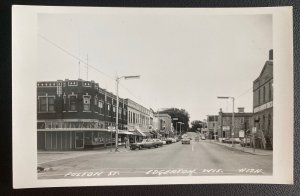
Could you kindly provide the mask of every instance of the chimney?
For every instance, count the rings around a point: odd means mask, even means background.
[[[270,61],[273,60],[273,49],[269,50],[269,59]]]
[[[244,113],[244,107],[239,107],[238,109],[238,113]]]

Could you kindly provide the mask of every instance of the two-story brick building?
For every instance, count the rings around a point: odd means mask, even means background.
[[[253,121],[255,128],[256,126],[257,133],[255,134],[256,138],[256,146],[261,148],[268,149],[272,149],[273,143],[273,50],[269,50],[269,60],[266,61],[260,74],[257,79],[253,83]]]
[[[238,108],[238,113],[234,112],[234,133],[233,138],[239,138],[239,131],[243,130],[244,131],[250,130],[252,128],[253,124],[252,117],[253,113],[248,113],[244,112],[244,108],[240,107],[242,108]],[[219,115],[218,118],[218,126],[217,124],[218,132],[218,138],[221,140],[228,138],[231,138],[232,131],[231,133],[232,127],[232,113],[225,113],[220,109]]]
[[[37,82],[37,139],[38,149],[53,150],[60,150],[83,149],[92,146],[101,146],[105,147],[114,144],[114,133],[110,132],[108,128],[115,126],[116,116],[116,96],[99,87],[99,84],[92,81],[85,81],[80,79],[76,80],[70,80],[66,79],[65,81],[62,80]],[[123,98],[119,98],[119,129],[123,130],[127,122],[127,106]],[[120,140],[127,131],[121,131],[120,134]]]

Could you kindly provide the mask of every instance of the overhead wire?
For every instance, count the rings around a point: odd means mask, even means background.
[[[65,53],[70,56],[79,61],[83,63],[86,68],[87,66],[91,68],[105,76],[115,81],[115,78],[104,72],[100,70],[94,66],[73,54],[61,46],[50,40],[46,37],[39,33],[38,36],[42,38],[44,40],[51,44]],[[144,102],[131,91],[126,87],[124,85],[120,84],[120,86],[124,89],[135,98],[137,99],[144,104],[146,103]],[[146,105],[148,105],[147,103]]]

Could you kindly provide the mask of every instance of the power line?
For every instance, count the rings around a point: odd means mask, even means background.
[[[252,87],[248,89],[244,92],[238,96],[237,96],[236,100],[237,99],[241,97],[247,93],[251,90],[252,90],[253,87]]]
[[[87,66],[91,68],[105,76],[109,78],[114,80],[115,79],[111,76],[102,71],[101,71],[94,66],[90,64],[82,59],[76,56],[67,50],[55,43],[50,40],[44,36],[40,34],[38,34],[41,38],[45,40],[54,46],[67,54],[77,60],[83,63],[83,65],[84,63],[86,68]]]
[[[73,58],[79,61],[79,67],[81,61],[87,68],[89,67],[100,73],[105,76],[115,81],[115,78],[104,72],[99,70],[99,69],[89,63],[85,61],[79,57],[78,57],[62,47],[50,40],[44,36],[40,34],[38,34],[39,36],[40,37],[46,41],[62,51]],[[119,85],[135,98],[139,100],[141,102],[146,105],[148,105],[149,104],[145,104],[140,98],[136,96],[127,88],[123,85],[121,84]]]

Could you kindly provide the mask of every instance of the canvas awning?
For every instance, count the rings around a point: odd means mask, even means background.
[[[150,136],[150,138],[153,134],[149,132],[143,132],[147,137]]]
[[[145,137],[146,136],[143,132],[138,129],[135,129],[135,131],[137,131],[141,136]]]
[[[128,131],[125,131],[119,130],[118,134],[124,134],[128,135],[132,135],[134,134]]]

